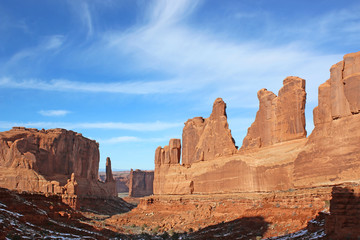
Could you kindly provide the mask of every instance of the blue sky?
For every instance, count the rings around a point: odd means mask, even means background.
[[[99,142],[101,158],[100,168],[104,168],[106,157],[110,155],[114,169],[154,169],[154,154],[156,147],[167,145],[169,138],[181,138],[184,121],[195,116],[209,117],[213,101],[221,96],[227,104],[229,124],[237,145],[240,146],[248,128],[254,119],[258,106],[257,91],[263,87],[277,93],[285,76],[298,76],[307,80],[307,99],[306,114],[308,131],[313,130],[312,110],[317,104],[317,87],[328,79],[330,66],[341,60],[344,54],[360,51],[360,1],[311,0],[229,0],[225,1],[205,0],[148,1],[144,0],[94,0],[90,1],[56,0],[1,0],[0,8],[0,130],[5,131],[14,126],[23,126],[49,129],[59,127],[73,130]]]

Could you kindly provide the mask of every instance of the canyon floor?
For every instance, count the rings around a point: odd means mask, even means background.
[[[345,202],[350,210],[349,199],[354,199],[352,195],[347,199],[334,199],[334,189],[358,189],[358,184],[353,183],[330,187],[321,187],[264,193],[245,193],[227,194],[167,196],[152,196],[141,198],[137,207],[119,198],[103,201],[91,199],[84,201],[80,211],[74,210],[61,202],[59,196],[46,196],[38,194],[25,192],[20,193],[0,188],[0,239],[330,239],[326,232],[331,232],[331,219],[328,212]],[[355,200],[356,210],[360,205],[360,200]],[[124,198],[130,202],[137,202],[133,199]],[[342,192],[341,196],[347,196]]]

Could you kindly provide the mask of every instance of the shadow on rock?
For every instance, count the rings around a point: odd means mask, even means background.
[[[97,214],[102,214],[110,216],[125,213],[130,211],[136,206],[134,205],[129,203],[120,198],[116,197],[100,198],[93,197],[95,198],[81,198],[80,201],[81,211],[91,212]]]
[[[245,217],[228,222],[222,223],[215,225],[210,226],[193,233],[189,234],[189,239],[261,239],[264,234],[268,229],[269,222],[266,222],[263,217],[259,216],[254,217]]]
[[[330,215],[326,217],[325,230],[326,234],[329,239],[360,239],[360,186],[355,187],[333,187],[332,192],[332,198],[330,201]]]

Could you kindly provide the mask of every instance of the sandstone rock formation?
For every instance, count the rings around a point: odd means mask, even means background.
[[[186,122],[183,132],[183,149],[182,162],[181,166],[177,157],[175,161],[168,157],[169,147],[157,148],[155,154],[154,194],[179,194],[236,192],[249,191],[261,191],[284,190],[292,187],[293,161],[306,142],[305,137],[280,146],[276,146],[272,149],[266,148],[256,153],[251,152],[239,154],[235,154],[236,148],[227,122],[226,105],[221,98],[215,100],[212,114],[208,119],[198,118],[191,119]],[[304,100],[305,94],[304,90],[305,82],[299,78],[291,77],[284,80],[284,86],[280,92],[280,97],[275,98],[279,109],[282,105],[281,101],[290,98],[290,94],[298,94]],[[274,131],[278,133],[278,139],[285,139],[296,138],[302,134],[306,134],[305,130],[300,134],[294,133],[288,137],[284,129],[288,127],[292,130],[296,129],[296,121],[284,120],[284,124],[278,124]],[[293,119],[304,110],[301,102],[299,109],[289,113],[284,110],[273,110],[278,113],[278,119]],[[173,138],[168,145],[172,146],[173,141],[181,142]],[[176,144],[178,153],[181,146]],[[294,128],[288,126],[294,122]],[[260,163],[258,159],[267,159]],[[261,123],[255,121],[255,126]]]
[[[182,165],[178,164],[178,160],[172,161],[167,157],[168,147],[156,149],[155,160],[154,194],[224,193],[284,190],[292,188],[339,184],[348,181],[352,182],[360,180],[360,150],[359,146],[360,138],[360,101],[360,52],[349,54],[344,56],[344,60],[331,67],[330,73],[330,79],[319,87],[319,105],[314,110],[314,121],[315,127],[310,137],[306,138],[304,109],[306,96],[305,87],[305,80],[297,77],[287,77],[283,82],[283,86],[280,90],[278,96],[264,89],[258,92],[260,106],[254,122],[249,129],[241,150],[234,154],[235,147],[226,121],[225,104],[221,99],[217,99],[214,104],[213,112],[208,119],[198,118],[191,119],[186,122],[183,133],[183,142]]]
[[[360,94],[360,52],[345,55],[344,60],[332,66],[330,70],[330,79],[319,87],[319,100],[318,105],[314,110],[314,120],[315,128],[309,137],[308,142],[303,150],[297,157],[294,163],[294,184],[299,187],[303,186],[326,185],[341,183],[347,181],[354,181],[360,179],[360,168],[358,160],[360,157],[360,150],[359,146],[360,138],[360,133],[359,129],[360,125],[359,104]]]
[[[226,111],[226,104],[220,97],[214,101],[212,113],[209,118],[196,117],[187,121],[184,126],[182,144],[180,139],[171,139],[168,146],[163,147],[158,147],[155,152],[155,165],[154,188],[154,194],[190,194],[194,192],[194,182],[181,173],[193,165],[192,164],[200,162],[208,162],[216,158],[223,157],[229,157],[237,151],[234,140],[232,137],[231,132],[228,126]],[[182,148],[182,161],[180,166],[181,146]]]
[[[170,139],[169,144],[169,145],[164,147],[164,148],[159,147],[156,149],[155,156],[155,165],[159,165],[168,164],[166,165],[173,164],[179,164],[180,162],[181,148],[181,140],[179,139]]]
[[[184,127],[182,137],[183,146],[182,147],[182,164],[187,165],[197,162],[211,160],[217,157],[224,156],[229,156],[236,152],[235,142],[232,137],[231,132],[228,126],[226,111],[226,104],[221,98],[217,98],[214,103],[212,112],[209,118],[204,119],[201,117],[196,117],[187,121]]]
[[[279,91],[278,96],[271,92],[264,89],[258,90],[258,97],[260,105],[259,109],[256,115],[256,119],[249,129],[247,135],[244,139],[242,149],[265,147],[277,143],[306,137],[305,122],[305,105],[306,99],[305,84],[305,80],[297,77],[287,77],[283,82],[283,86]]]
[[[98,181],[99,155],[98,143],[84,137],[78,133],[61,129],[40,130],[20,127],[14,127],[12,130],[0,133],[0,185],[9,189],[57,194],[62,194],[82,196],[114,196],[114,192],[115,184],[102,183]]]
[[[107,157],[106,160],[106,180],[104,181],[109,182],[113,182],[115,181],[113,177],[111,166],[111,162],[110,157]]]
[[[163,148],[159,146],[155,152],[155,168],[154,172],[153,191],[156,194],[162,194],[162,193],[166,194],[166,189],[164,192],[165,184],[170,184],[174,185],[181,184],[182,177],[180,181],[175,181],[176,175],[170,181],[166,181],[166,179],[173,170],[180,166],[181,143],[181,139],[170,139],[169,144]],[[184,191],[179,191],[182,192]]]
[[[141,197],[148,196],[153,194],[154,171],[142,171],[138,169],[134,171],[131,168],[130,174],[129,195],[131,197]]]

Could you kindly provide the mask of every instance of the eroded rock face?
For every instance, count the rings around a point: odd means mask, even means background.
[[[289,77],[284,80],[283,85],[277,96],[273,93],[262,88],[258,93],[260,104],[255,121],[248,130],[241,150],[234,154],[227,155],[225,149],[232,149],[230,130],[228,130],[225,109],[225,105],[221,99],[217,99],[214,104],[213,112],[208,119],[199,117],[188,120],[185,125],[183,135],[183,157],[181,166],[176,160],[171,164],[168,155],[169,147],[157,148],[155,156],[155,167],[154,194],[191,194],[247,192],[284,190],[292,188],[302,188],[331,185],[357,181],[360,177],[360,150],[359,146],[360,138],[360,111],[359,107],[360,91],[360,52],[344,55],[344,60],[331,67],[330,72],[330,79],[319,87],[319,104],[314,110],[314,121],[315,127],[310,137],[306,138],[304,107],[306,98],[305,87],[305,80],[297,77]]]
[[[153,194],[154,171],[142,171],[138,169],[134,171],[131,169],[130,175],[129,194],[130,197],[141,197],[148,196]]]
[[[324,123],[328,123],[339,118],[349,116],[360,112],[360,52],[345,55],[344,60],[332,66],[330,70],[330,79],[319,87],[319,101],[318,106],[314,110],[314,120],[315,126]]]
[[[109,196],[114,194],[112,187],[108,184],[103,184],[97,181],[99,162],[99,147],[97,142],[83,137],[81,134],[63,129],[55,129],[45,130],[29,129],[21,127],[14,127],[12,130],[0,133],[0,186],[16,190],[58,194],[75,194],[79,196]]]
[[[305,84],[305,80],[297,77],[287,77],[283,82],[283,86],[279,91],[278,96],[271,92],[264,89],[258,90],[258,97],[260,106],[254,122],[248,130],[247,136],[244,138],[243,142],[242,149],[257,148],[268,146],[273,144],[306,137],[305,122],[305,105],[306,99]]]
[[[195,162],[211,160],[221,156],[229,156],[236,152],[235,142],[232,136],[228,125],[226,111],[226,104],[220,97],[214,101],[212,113],[209,118],[205,119],[198,117],[190,119],[186,122],[183,130],[182,139],[183,144],[182,153],[182,164],[186,165],[190,165]]]
[[[155,165],[161,165],[178,164],[180,163],[181,149],[181,140],[179,139],[170,139],[169,144],[169,145],[163,147],[165,148],[158,147],[155,152]]]
[[[318,106],[314,110],[314,123],[315,127],[312,133],[309,137],[308,142],[303,151],[299,154],[294,163],[294,182],[295,186],[307,186],[337,184],[347,181],[352,181],[360,178],[360,169],[358,161],[360,158],[360,150],[359,146],[360,138],[360,115],[358,114],[360,110],[359,104],[360,94],[360,52],[345,55],[344,60],[332,66],[330,70],[330,79],[319,87],[319,99]]]

